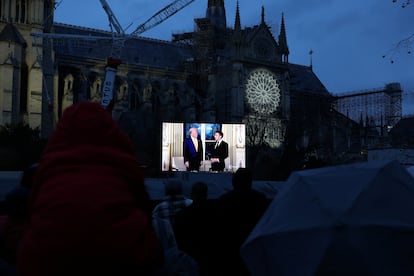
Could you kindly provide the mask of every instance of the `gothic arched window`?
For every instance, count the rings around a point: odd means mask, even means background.
[[[90,86],[90,95],[91,101],[96,102],[100,102],[101,100],[101,91],[102,81],[99,77],[95,77],[97,78],[93,81],[91,88]]]
[[[6,2],[8,1],[0,1],[0,19],[3,20],[8,20],[9,16],[8,9],[9,11],[8,5],[10,4]]]
[[[28,5],[27,4],[27,0],[16,0],[16,6],[15,13],[16,11],[15,17],[15,21],[19,23],[26,23],[27,21],[27,9]]]
[[[65,83],[64,88],[62,102],[62,111],[66,109],[69,106],[73,104],[73,86],[74,78],[72,74],[69,74],[65,77],[64,82]]]

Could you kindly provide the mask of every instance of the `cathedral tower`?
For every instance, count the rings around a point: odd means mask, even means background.
[[[0,124],[26,122],[32,127],[40,127],[42,110],[41,106],[42,98],[42,69],[37,57],[44,56],[42,41],[35,39],[29,34],[33,32],[45,32],[45,22],[49,21],[53,24],[53,12],[55,4],[55,0],[2,0],[0,3]]]
[[[217,27],[222,28],[226,28],[226,16],[224,4],[224,0],[208,0],[208,5],[206,14],[206,18],[210,19],[211,24]]]

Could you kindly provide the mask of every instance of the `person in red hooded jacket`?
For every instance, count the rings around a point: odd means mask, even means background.
[[[29,202],[30,218],[18,251],[17,269],[19,275],[129,275],[147,275],[158,261],[159,247],[151,222],[151,208],[149,197],[144,185],[144,180],[130,140],[119,128],[108,112],[98,104],[89,102],[75,104],[66,109],[54,132],[49,140],[36,172]]]

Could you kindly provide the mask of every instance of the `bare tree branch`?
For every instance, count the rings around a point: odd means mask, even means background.
[[[394,47],[390,49],[388,53],[383,55],[382,57],[384,58],[388,57],[389,58],[391,63],[394,63],[394,59],[396,55],[401,54],[402,50],[403,51],[407,54],[411,54],[414,43],[414,33],[412,34],[406,38],[401,40],[397,43],[396,43]]]
[[[414,44],[414,33],[408,36],[408,37],[401,40],[393,47],[388,51],[388,53],[383,55],[382,57],[384,58],[388,57],[391,63],[394,63],[395,57],[396,55],[401,53],[401,49],[402,50],[407,54],[411,54],[412,52],[412,48]],[[404,0],[400,1],[396,0],[392,0],[393,3],[401,3],[401,7],[404,8],[411,4],[412,0]]]
[[[266,130],[268,126],[268,120],[259,117],[253,116],[248,116],[245,120],[246,128],[247,140],[247,144],[250,146],[260,146],[266,144]]]
[[[404,8],[408,6],[411,2],[411,0],[404,0],[399,2],[402,2],[401,5],[402,8]],[[397,3],[399,1],[397,0],[392,0],[393,3]]]

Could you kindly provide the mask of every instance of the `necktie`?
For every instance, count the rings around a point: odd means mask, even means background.
[[[218,146],[219,144],[218,140],[215,145],[215,150]]]
[[[198,141],[196,139],[192,139],[193,141],[194,146],[196,151],[198,152]]]

